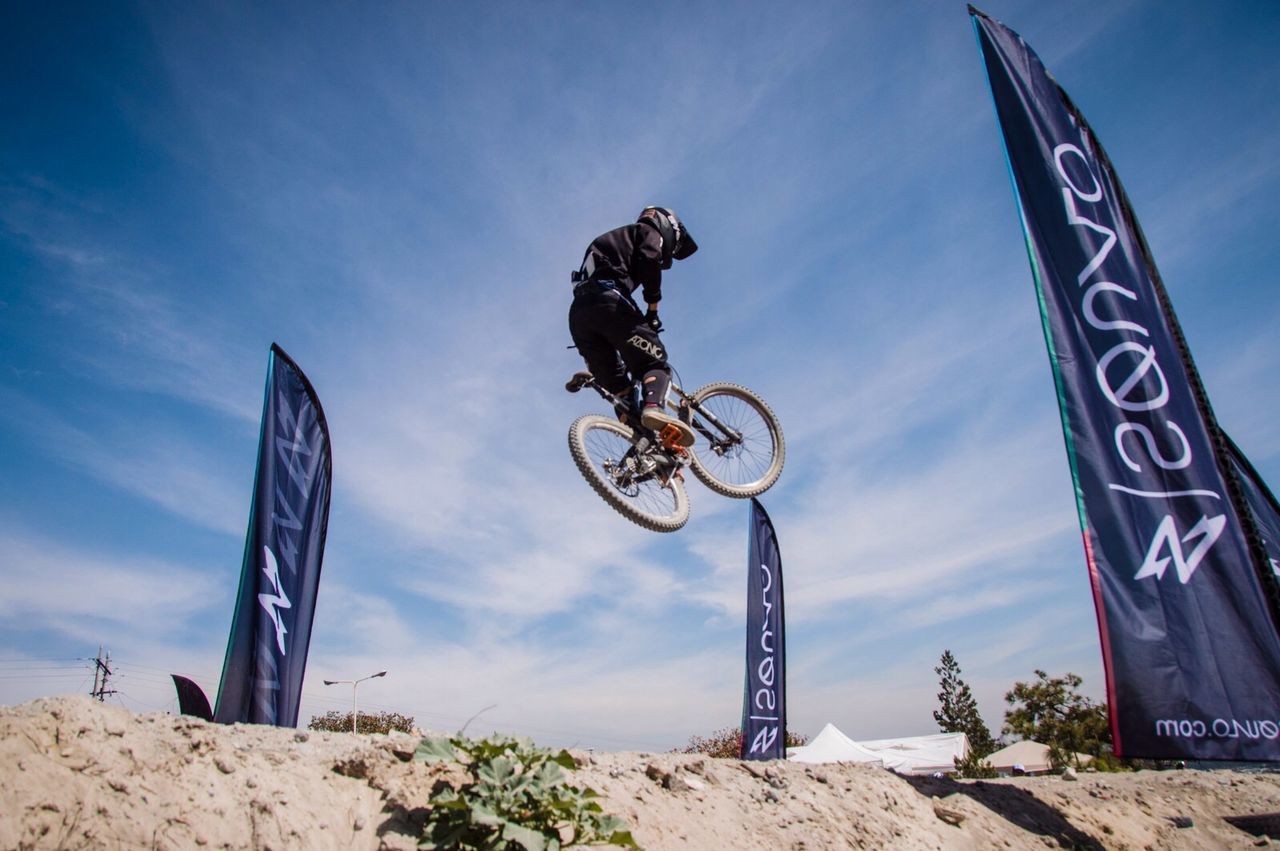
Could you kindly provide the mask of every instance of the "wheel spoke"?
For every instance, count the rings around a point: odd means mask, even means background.
[[[744,486],[759,481],[769,469],[774,455],[774,441],[767,422],[760,412],[743,399],[726,395],[717,395],[701,401],[701,405],[727,429],[741,435],[741,440],[733,440],[723,435],[719,429],[708,423],[709,430],[717,435],[718,443],[723,449],[719,452],[704,443],[695,448],[701,465],[714,477],[732,486]]]

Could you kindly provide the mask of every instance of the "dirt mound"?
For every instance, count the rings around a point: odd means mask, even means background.
[[[430,791],[444,770],[409,761],[417,740],[406,735],[378,736],[306,732],[245,725],[222,726],[183,716],[138,715],[80,698],[56,698],[0,710],[0,848],[415,848]],[[1020,779],[983,782],[901,777],[878,767],[745,763],[674,754],[581,754],[573,782],[600,791],[605,811],[627,819],[639,844],[646,849],[819,849],[832,848],[957,849],[1051,847],[1094,848],[1248,848],[1268,842],[1228,822],[1228,818],[1280,813],[1280,776],[1190,771]]]

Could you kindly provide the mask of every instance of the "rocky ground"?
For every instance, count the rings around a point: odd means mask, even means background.
[[[240,725],[229,727],[180,716],[143,715],[69,696],[0,710],[0,848],[295,848],[414,849],[428,796],[442,769],[409,760],[417,740],[408,736],[359,736]],[[1127,849],[1224,849],[1268,845],[1267,828],[1280,838],[1280,776],[1222,771],[1169,771],[972,781],[901,777],[883,769],[859,766],[743,763],[677,754],[581,753],[572,782],[600,791],[604,810],[627,820],[638,843],[646,849],[968,849],[1049,847]]]

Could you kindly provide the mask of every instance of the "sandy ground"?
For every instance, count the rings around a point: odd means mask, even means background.
[[[411,849],[426,812],[423,808],[440,770],[410,761],[415,738],[306,732],[244,725],[228,727],[180,716],[142,715],[68,696],[0,709],[0,848],[202,848]],[[646,849],[948,849],[1029,848],[1200,849],[1249,848],[1275,842],[1235,826],[1228,819],[1274,815],[1270,827],[1280,838],[1280,776],[1232,772],[1170,771],[973,781],[901,777],[883,769],[848,765],[812,766],[790,763],[744,763],[677,754],[581,753],[573,782],[602,792],[604,810],[627,819],[639,844]]]

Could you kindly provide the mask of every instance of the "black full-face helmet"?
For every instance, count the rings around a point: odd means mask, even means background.
[[[649,206],[644,209],[638,218],[637,222],[645,222],[655,226],[662,238],[662,269],[670,269],[673,260],[682,260],[693,254],[698,247],[674,212],[668,208]]]

